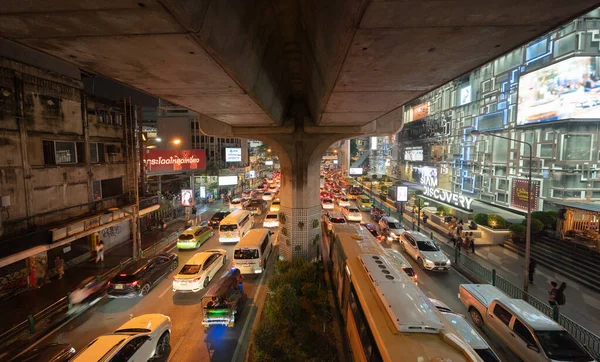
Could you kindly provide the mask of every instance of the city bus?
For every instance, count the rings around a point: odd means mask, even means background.
[[[336,299],[344,323],[343,328],[349,343],[352,360],[373,362],[386,361],[441,361],[464,362],[482,361],[476,353],[432,304],[428,298],[385,252],[366,228],[355,225],[335,225],[328,250],[332,264],[331,275]]]
[[[348,193],[347,197],[352,200],[356,200],[363,192],[362,186],[354,185],[353,185],[348,189]]]

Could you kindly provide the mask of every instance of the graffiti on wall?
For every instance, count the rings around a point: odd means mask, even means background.
[[[28,269],[24,260],[4,267],[0,269],[0,298],[10,293],[15,293],[23,289],[27,288],[28,284],[27,277],[28,279]]]

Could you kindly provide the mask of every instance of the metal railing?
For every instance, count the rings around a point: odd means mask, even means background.
[[[66,313],[72,306],[69,302],[69,292],[68,294],[41,311],[33,315],[29,315],[27,319],[1,334],[0,336],[0,354],[0,359],[9,353],[11,349],[18,350],[23,347],[23,341],[25,340],[30,344],[34,342],[42,336],[55,328],[75,317],[76,316],[70,316]],[[150,246],[146,249],[140,250],[140,257],[145,257],[154,255],[170,249],[176,242],[179,236],[184,229],[180,229]],[[121,264],[96,277],[98,281],[103,283],[109,280],[128,264],[133,261],[133,258],[129,258],[119,263]]]

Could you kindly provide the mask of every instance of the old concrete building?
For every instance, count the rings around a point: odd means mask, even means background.
[[[87,98],[80,79],[43,69],[4,57],[0,57],[0,194],[2,202],[0,224],[0,277],[20,275],[26,271],[27,263],[52,260],[59,255],[68,262],[87,258],[91,249],[91,239],[98,237],[104,240],[107,248],[130,238],[129,215],[122,209],[134,201],[128,193],[133,190],[133,183],[127,178],[128,172],[136,172],[131,163],[126,161],[127,150],[126,140],[128,121],[123,103]],[[102,231],[118,225],[119,235],[112,233],[103,239]],[[26,279],[10,284],[22,287]],[[0,287],[0,296],[11,289]]]

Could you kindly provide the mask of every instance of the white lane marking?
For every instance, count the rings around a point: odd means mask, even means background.
[[[250,313],[249,313],[244,324],[242,331],[240,335],[240,339],[238,339],[238,342],[232,358],[232,362],[236,362],[238,360],[238,356],[240,352],[241,345],[241,341],[246,334],[247,332],[247,328],[249,327],[250,319]],[[259,281],[259,285],[256,291],[254,300],[256,301],[257,300],[261,290],[263,286],[263,282],[267,274],[266,271],[262,275]],[[254,306],[257,303],[253,303]]]
[[[168,291],[172,289],[172,285],[169,285],[168,288],[167,288],[160,294],[158,298],[162,298]]]

